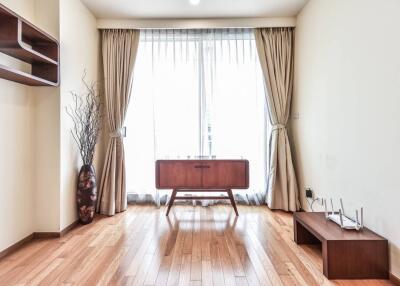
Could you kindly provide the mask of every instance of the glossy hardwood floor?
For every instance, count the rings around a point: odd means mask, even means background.
[[[298,246],[293,242],[292,215],[284,212],[271,212],[265,207],[239,206],[240,217],[236,217],[230,206],[197,207],[187,206],[174,206],[169,217],[165,217],[165,208],[158,209],[152,206],[130,206],[127,211],[114,217],[98,217],[92,225],[78,227],[60,239],[45,239],[33,241],[14,253],[0,260],[0,285],[218,285],[381,285],[392,285],[387,281],[328,281],[322,274],[322,264],[320,251],[317,247]]]

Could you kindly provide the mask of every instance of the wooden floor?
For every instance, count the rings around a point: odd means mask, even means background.
[[[127,211],[114,217],[99,217],[92,225],[78,227],[60,239],[46,239],[33,241],[18,251],[0,260],[0,285],[218,285],[392,285],[387,281],[382,280],[368,281],[328,281],[322,274],[322,262],[319,248],[306,246],[298,246],[293,242],[292,215],[287,213],[270,211],[265,207],[239,206],[240,217],[236,217],[229,206],[198,207],[186,206],[174,206],[169,217],[165,217],[165,208],[158,209],[152,206],[131,206]]]

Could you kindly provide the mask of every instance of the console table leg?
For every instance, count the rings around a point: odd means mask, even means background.
[[[232,206],[233,207],[237,217],[238,216],[239,216],[237,209],[236,202],[235,202],[233,194],[231,189],[228,189],[227,192],[228,195]]]
[[[177,192],[178,191],[174,189],[172,193],[171,197],[169,201],[167,210],[166,215],[167,216],[168,216],[171,208],[174,202]]]

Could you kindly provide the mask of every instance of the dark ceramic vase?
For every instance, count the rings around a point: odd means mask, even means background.
[[[97,198],[97,189],[95,171],[94,167],[91,165],[83,165],[80,170],[78,179],[77,192],[77,203],[78,209],[79,219],[82,224],[88,224],[92,222],[94,217],[96,200]]]

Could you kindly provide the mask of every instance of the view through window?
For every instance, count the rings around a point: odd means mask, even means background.
[[[163,203],[170,192],[155,191],[155,160],[178,158],[183,159],[204,156],[226,159],[234,159],[239,158],[248,159],[250,163],[250,188],[236,193],[247,203],[260,203],[264,198],[266,187],[267,153],[267,134],[270,129],[266,112],[265,93],[262,73],[259,63],[252,29],[222,29],[200,30],[142,30],[134,73],[133,90],[125,124],[127,128],[127,136],[125,140],[127,187],[130,201],[154,201]]]

